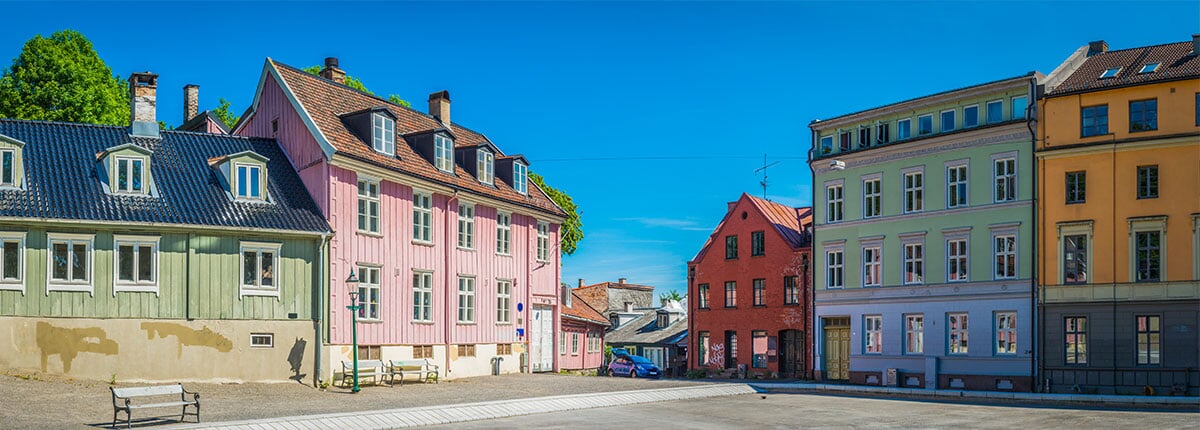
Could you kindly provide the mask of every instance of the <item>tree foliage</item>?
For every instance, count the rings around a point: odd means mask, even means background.
[[[227,100],[223,98],[219,98],[218,103],[218,107],[212,110],[212,113],[226,125],[231,131],[240,119],[240,115],[235,115],[231,110],[231,103]]]
[[[376,95],[375,93],[366,88],[360,79],[350,75],[346,75],[344,79],[344,85],[371,95]],[[390,102],[406,107],[411,107],[411,104],[396,94],[392,94],[387,97]],[[301,69],[305,72],[315,76],[319,76],[322,66],[315,65]]]
[[[0,78],[0,117],[23,119],[119,125],[129,125],[130,117],[128,88],[120,77],[113,75],[112,71],[100,58],[90,41],[79,32],[72,30],[63,30],[54,33],[48,38],[37,35],[27,41],[18,55]]]
[[[579,209],[570,196],[564,192],[546,184],[543,177],[530,171],[529,178],[542,190],[560,207],[568,214],[562,225],[561,234],[561,251],[563,255],[572,255],[576,250],[578,244],[584,237]]]
[[[665,305],[667,301],[674,301],[679,302],[684,298],[682,294],[677,290],[671,290],[671,291],[660,294],[660,301]]]

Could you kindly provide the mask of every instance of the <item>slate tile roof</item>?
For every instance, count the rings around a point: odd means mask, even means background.
[[[676,336],[686,331],[688,326],[686,314],[666,327],[657,327],[657,311],[649,311],[644,314],[623,324],[605,335],[605,343],[616,344],[636,343],[641,344],[671,344]]]
[[[132,137],[127,127],[0,119],[0,134],[24,142],[25,190],[0,190],[0,217],[33,218],[53,220],[152,223],[309,232],[326,232],[330,229],[275,140],[178,131],[163,131],[160,139]],[[96,154],[108,148],[130,143],[152,150],[150,169],[158,196],[124,196],[107,194],[102,187]],[[250,150],[268,158],[268,191],[273,203],[251,203],[231,201],[219,179],[219,173],[208,164],[208,159]]]
[[[1086,92],[1155,82],[1194,78],[1200,78],[1200,55],[1193,54],[1193,42],[1189,41],[1096,53],[1089,57],[1066,79],[1048,93],[1050,97],[1082,92]],[[1146,63],[1162,63],[1156,71],[1149,73],[1138,73]],[[1101,79],[1100,75],[1108,69],[1117,67],[1122,68],[1115,77]]]
[[[567,307],[564,303],[560,303],[560,309],[564,317],[572,318],[604,326],[610,325],[609,321],[598,311],[594,308],[586,301],[581,297],[572,291],[572,307]]]
[[[478,195],[486,196],[534,209],[556,216],[565,217],[566,213],[531,181],[528,185],[528,195],[523,195],[498,178],[493,186],[484,184],[456,163],[454,175],[441,172],[408,145],[397,139],[396,156],[392,157],[374,151],[370,143],[361,139],[351,131],[339,115],[379,106],[386,107],[396,118],[396,135],[401,136],[431,131],[445,128],[439,121],[424,113],[397,105],[385,100],[308,73],[294,67],[269,60],[324,136],[339,154],[425,179],[457,187]],[[490,142],[485,136],[453,122],[450,128],[456,147],[473,146]],[[506,155],[496,154],[498,159]]]

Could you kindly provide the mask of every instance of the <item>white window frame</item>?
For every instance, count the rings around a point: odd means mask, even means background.
[[[825,183],[826,217],[826,223],[835,223],[844,221],[844,180],[838,180]]]
[[[383,300],[382,289],[382,266],[377,264],[367,263],[357,263],[357,270],[359,280],[357,290],[359,292],[357,305],[360,306],[361,315],[358,316],[358,321],[373,322],[377,322],[382,321],[382,304]],[[372,305],[369,300],[371,290],[375,290],[378,301]],[[374,272],[374,277],[367,276],[370,272]],[[373,309],[375,316],[370,316]]]
[[[969,193],[969,160],[957,160],[945,163],[945,171],[946,189],[945,200],[947,209],[966,207],[970,206]],[[961,192],[957,193],[963,203],[960,203],[952,197],[951,190],[955,188],[961,184]],[[956,171],[953,178],[951,172]]]
[[[27,233],[23,232],[0,232],[0,290],[15,291],[20,291],[24,297],[25,291],[26,241]],[[17,242],[17,278],[4,278],[2,270],[6,262],[3,250],[3,245],[9,242]]]
[[[924,166],[908,168],[901,170],[902,188],[904,192],[902,206],[903,214],[924,212]],[[909,177],[916,178],[910,187]],[[919,181],[919,186],[915,183]]]
[[[251,163],[234,163],[232,169],[233,186],[232,193],[236,200],[251,201],[266,201],[266,196],[265,188],[266,181],[265,170],[265,166]],[[254,182],[247,179],[246,189],[247,194],[243,195],[240,191],[241,184],[239,170],[243,168],[247,168],[247,178],[250,178],[250,174],[255,170],[258,170],[259,182],[258,196],[252,196],[254,191],[251,186]]]
[[[972,104],[974,105],[963,106],[963,115],[962,128],[969,128],[976,127],[980,125],[979,116],[979,104]],[[967,122],[968,115],[967,112],[970,108],[975,110],[974,119],[974,124],[968,125]]]
[[[239,286],[239,300],[246,296],[266,296],[280,298],[281,294],[281,275],[284,270],[279,270],[282,263],[280,252],[283,244],[273,243],[241,241],[237,258],[239,269],[237,282]],[[261,286],[262,278],[261,273],[263,252],[270,252],[274,257],[273,285],[269,288]],[[245,284],[245,265],[244,256],[246,252],[255,252],[257,256],[256,269],[258,273],[256,277],[256,283],[252,285]]]
[[[1167,217],[1163,216],[1131,218],[1127,220],[1128,225],[1129,249],[1129,282],[1137,282],[1138,271],[1136,233],[1159,232],[1159,279],[1155,281],[1140,281],[1144,282],[1166,282],[1168,274],[1168,254]]]
[[[571,332],[571,355],[576,356],[579,354],[580,347],[579,334],[578,332]]]
[[[433,244],[433,194],[429,192],[414,190],[412,202],[413,206],[413,242],[424,244]]]
[[[1057,277],[1060,284],[1066,285],[1066,266],[1065,262],[1066,250],[1066,243],[1065,238],[1069,236],[1084,236],[1086,243],[1085,255],[1086,259],[1083,263],[1085,268],[1084,275],[1084,283],[1090,283],[1093,278],[1092,273],[1093,252],[1094,246],[1093,239],[1094,221],[1084,221],[1082,222],[1066,222],[1057,224],[1058,236],[1058,240]]]
[[[917,116],[917,127],[918,129],[917,136],[923,136],[927,134],[931,135],[936,133],[933,123],[933,116],[930,112],[930,114],[925,114]],[[921,120],[928,117],[930,126],[928,133],[921,133],[921,127],[920,129]]]
[[[512,213],[508,212],[497,212],[496,255],[511,256],[512,230]]]
[[[359,175],[357,182],[357,187],[356,192],[358,205],[356,223],[356,231],[360,233],[365,233],[371,235],[379,235],[381,231],[381,209],[382,207],[380,198],[382,182],[379,180]],[[370,214],[373,207],[374,215]],[[374,221],[374,228],[372,229],[372,221]],[[362,212],[365,208],[366,212]]]
[[[453,142],[449,137],[439,134],[435,134],[434,139],[434,155],[435,167],[443,172],[454,173],[454,151]]]
[[[512,279],[496,279],[497,289],[497,311],[496,324],[511,324],[511,307],[512,287],[514,283]]]
[[[561,331],[559,338],[559,355],[566,355],[567,347],[567,331]]]
[[[273,339],[275,334],[271,333],[251,333],[249,346],[252,348],[265,348],[263,349],[273,348],[274,344]],[[265,340],[265,343],[256,344],[254,340],[259,339]]]
[[[994,228],[991,232],[991,245],[993,258],[992,265],[992,270],[993,280],[1016,279],[1020,278],[1019,265],[1020,253],[1018,232],[1016,227],[1009,227],[1005,228]],[[1002,275],[999,272],[1000,268],[1000,262],[1002,257],[1010,254],[1012,255],[1012,276]],[[999,240],[1011,237],[1012,247],[1011,252],[999,249],[997,245]]]
[[[861,241],[861,259],[862,265],[861,282],[863,287],[878,287],[882,286],[883,270],[882,239],[876,239],[867,241]],[[873,277],[868,276],[868,273],[874,273]]]
[[[844,245],[840,245],[836,247],[825,246],[826,272],[825,276],[827,289],[841,289],[845,288],[845,272],[844,268],[845,264]],[[834,283],[834,276],[830,276],[836,271],[837,273],[837,279],[838,283]],[[833,257],[836,253],[836,258]]]
[[[946,271],[945,278],[947,283],[968,282],[970,279],[970,228],[965,229],[949,230],[943,230],[946,261],[945,267]],[[953,266],[957,266],[965,269],[963,276],[958,279],[952,279],[951,275]],[[960,249],[954,250],[957,243],[962,243]],[[953,260],[957,260],[956,264],[952,264]]]
[[[913,237],[901,238],[902,254],[903,263],[902,267],[901,280],[903,285],[922,285],[926,283],[927,266],[925,263],[927,253],[925,247],[924,235]],[[919,268],[919,272],[914,279],[909,279],[908,274],[913,272]]]
[[[113,271],[113,296],[116,297],[118,292],[153,292],[157,298],[160,293],[159,283],[160,253],[160,236],[147,236],[113,235],[112,257]],[[140,261],[137,257],[138,248],[144,245],[150,245],[152,254],[151,263],[151,274],[152,280],[148,282],[140,280],[128,281],[120,279],[120,248],[123,244],[133,246],[134,252],[133,272],[135,279],[139,270]]]
[[[18,168],[21,162],[18,156],[18,150],[11,148],[0,149],[0,187],[15,188],[19,188],[21,183],[21,179],[18,175],[19,170]],[[11,181],[4,181],[3,163],[2,162],[3,158],[6,154],[11,157],[10,170]]]
[[[947,355],[969,355],[969,314],[966,312],[948,312],[946,315],[946,351]],[[950,341],[955,338],[957,334],[957,339],[961,339],[965,346],[961,346],[957,343]],[[959,322],[956,327],[950,323],[951,319]]]
[[[912,117],[897,120],[897,140],[903,140],[907,139],[912,138]],[[901,131],[905,129],[900,126],[901,122],[907,125],[907,134],[902,134]]]
[[[95,235],[89,234],[77,234],[47,233],[47,239],[46,296],[52,291],[77,292],[85,292],[94,297],[94,289]],[[63,242],[67,244],[68,256],[73,255],[72,251],[76,244],[86,244],[86,267],[87,275],[85,281],[74,281],[73,266],[68,262],[67,280],[57,280],[53,278],[53,263],[54,255],[53,245],[57,242]]]
[[[413,270],[413,322],[422,323],[432,323],[434,317],[432,303],[433,305],[433,284],[434,282],[433,271],[419,270]]]
[[[457,312],[457,323],[462,324],[475,324],[476,278],[472,276],[458,275]]]
[[[940,112],[938,117],[939,121],[939,132],[950,132],[958,129],[957,124],[957,109],[948,109]],[[948,112],[951,116],[951,121],[950,128],[947,128],[945,122],[945,116]]]
[[[457,248],[467,250],[475,250],[475,205],[471,203],[459,202],[457,210]]]
[[[149,165],[148,157],[138,156],[113,156],[112,162],[113,168],[113,174],[112,191],[116,194],[131,194],[135,195],[144,194],[148,194],[149,184],[147,181],[149,175],[147,169]],[[128,189],[119,188],[119,179],[121,171],[121,161],[128,161],[127,165],[129,170],[128,177]],[[140,178],[141,189],[133,189],[133,182],[132,167],[135,162],[141,163]]]
[[[1016,346],[1019,345],[1017,321],[1017,311],[995,311],[993,320],[995,336],[993,350],[994,355],[1003,356],[1010,356],[1017,355],[1019,351]],[[1002,350],[1002,343],[1007,338],[1013,340],[1006,345],[1010,351]]]
[[[395,155],[395,123],[393,119],[379,113],[374,113],[372,116],[372,137],[373,149],[378,152],[391,156]]]
[[[490,185],[494,185],[494,154],[489,151],[481,150],[477,150],[477,179],[481,182]]]
[[[904,330],[905,334],[904,343],[904,355],[923,355],[924,351],[923,347],[924,343],[923,334],[924,336],[924,321],[923,314],[904,314]]]
[[[1004,115],[1004,111],[1003,100],[993,100],[985,102],[984,119],[984,124],[993,124],[1000,123],[1005,121]],[[1000,104],[1000,118],[994,121],[993,122],[988,114],[990,107],[995,104]]]
[[[865,219],[878,217],[882,215],[882,210],[881,206],[882,202],[882,174],[878,174],[864,175],[861,182],[863,191],[863,212],[862,217]],[[871,186],[872,182],[875,185]]]
[[[883,332],[882,327],[882,315],[863,315],[863,331],[864,335],[863,344],[863,354],[868,354],[873,355],[882,354],[882,336]]]
[[[550,240],[549,237],[549,223],[544,221],[536,221],[536,260],[539,262],[548,262],[550,258],[549,253]]]
[[[519,162],[513,162],[513,167],[514,171],[513,176],[513,186],[514,190],[522,194],[528,194],[528,166]]]
[[[993,175],[992,191],[994,203],[999,203],[1017,201],[1020,196],[1019,191],[1018,174],[1017,174],[1019,167],[1016,152],[1009,152],[1005,153],[991,155],[991,160]],[[1006,172],[1002,175],[998,167],[999,163],[1011,160],[1012,164],[1011,171]],[[997,186],[1001,181],[1005,181],[1006,191],[1011,189],[1011,198],[1007,197],[1008,192],[1003,196],[999,196],[999,191]]]

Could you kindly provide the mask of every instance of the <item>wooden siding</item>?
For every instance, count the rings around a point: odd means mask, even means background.
[[[325,157],[315,139],[309,132],[299,114],[292,108],[288,99],[274,79],[266,79],[257,109],[237,134],[245,136],[276,138],[294,168],[298,171],[302,181],[324,215],[329,216],[328,172]],[[272,131],[272,120],[277,121],[278,131]]]

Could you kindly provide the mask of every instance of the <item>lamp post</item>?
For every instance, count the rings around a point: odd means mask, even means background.
[[[357,393],[360,391],[359,382],[359,376],[357,340],[357,315],[358,311],[361,307],[358,303],[358,297],[359,293],[357,287],[359,280],[353,268],[352,268],[349,276],[345,282],[349,291],[350,305],[346,308],[351,311],[352,321],[352,336],[353,382],[352,393]]]

